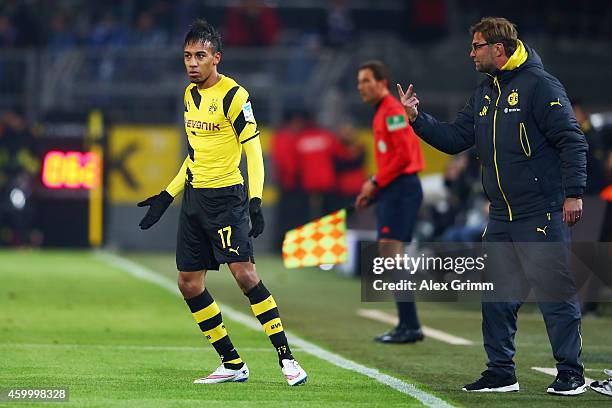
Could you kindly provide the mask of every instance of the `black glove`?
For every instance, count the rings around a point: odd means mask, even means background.
[[[157,195],[150,197],[143,201],[138,203],[137,206],[140,207],[150,206],[146,214],[139,224],[140,228],[144,230],[149,228],[158,221],[173,201],[173,197],[168,192],[164,190]]]
[[[263,232],[265,223],[264,222],[263,214],[261,210],[261,199],[256,197],[250,200],[249,205],[249,211],[251,222],[251,229],[248,236],[255,238]]]

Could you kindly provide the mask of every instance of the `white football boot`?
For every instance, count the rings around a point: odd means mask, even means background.
[[[303,368],[299,364],[296,360],[283,359],[281,362],[282,366],[282,372],[290,386],[302,385],[302,384],[306,383],[307,378],[307,374]]]
[[[604,369],[606,375],[611,377],[606,380],[602,381],[595,381],[590,384],[590,388],[595,391],[602,394],[612,397],[612,370]]]
[[[196,384],[212,384],[228,382],[244,382],[248,380],[249,376],[249,369],[245,363],[240,369],[234,370],[226,368],[222,363],[215,371],[206,377],[196,379],[193,383]]]

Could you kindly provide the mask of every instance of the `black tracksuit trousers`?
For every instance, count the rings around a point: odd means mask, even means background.
[[[569,228],[562,221],[562,211],[511,221],[490,220],[483,236],[483,247],[487,257],[484,281],[495,283],[495,292],[482,298],[482,326],[484,347],[488,356],[487,369],[501,376],[515,375],[515,365],[513,358],[516,352],[514,340],[517,329],[517,315],[520,307],[531,290],[542,313],[558,370],[571,370],[582,376],[583,368],[580,358],[582,342],[580,330],[581,314],[574,281],[570,269]]]

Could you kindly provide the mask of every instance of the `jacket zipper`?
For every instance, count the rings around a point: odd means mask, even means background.
[[[502,188],[500,178],[497,160],[496,139],[496,119],[498,110],[498,106],[499,100],[501,96],[501,89],[496,75],[493,79],[494,79],[494,83],[497,87],[498,91],[498,95],[496,101],[493,122],[493,139],[494,159],[494,163],[497,181],[499,189],[506,204],[508,209],[509,216],[509,220],[512,221],[513,217],[511,208],[505,193]]]

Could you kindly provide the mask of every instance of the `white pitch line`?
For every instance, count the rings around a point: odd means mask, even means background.
[[[556,377],[557,373],[557,369],[556,368],[538,367],[531,367],[533,370]],[[585,383],[588,384],[592,383],[592,382],[596,380],[586,377],[585,378]]]
[[[132,350],[155,351],[167,351],[190,352],[208,351],[208,347],[174,346],[159,346],[137,345],[114,345],[92,344],[85,344],[39,343],[0,343],[0,348],[31,348],[35,349],[39,348],[60,349],[98,349],[102,350],[106,349],[115,350]],[[249,352],[272,352],[275,350],[271,348],[253,348],[241,347],[239,350]],[[295,351],[301,351],[297,347]]]
[[[292,344],[302,348],[304,352],[342,368],[360,373],[396,390],[412,397],[428,407],[450,408],[453,406],[441,399],[417,388],[413,385],[374,369],[352,361],[332,352],[328,351],[286,331],[287,336]],[[175,282],[123,257],[104,251],[95,251],[94,255],[97,259],[122,270],[136,277],[155,284],[175,294],[180,294]],[[247,327],[257,331],[262,331],[261,325],[255,318],[237,311],[226,305],[218,304],[223,311],[223,314],[230,319],[240,323]]]
[[[474,345],[475,343],[467,339],[452,335],[448,333],[426,326],[422,326],[422,331],[426,336],[452,345]],[[371,309],[359,309],[357,313],[360,316],[379,321],[396,325],[398,324],[398,318],[388,313],[379,310]]]

